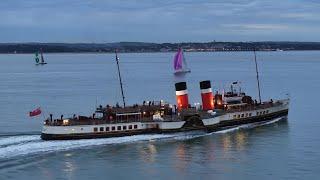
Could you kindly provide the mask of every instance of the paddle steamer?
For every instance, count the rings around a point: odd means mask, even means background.
[[[202,103],[191,106],[188,99],[187,82],[179,82],[175,84],[176,96],[177,104],[170,104],[163,101],[144,101],[143,103],[130,106],[126,106],[124,99],[120,72],[117,55],[116,55],[123,102],[123,106],[100,105],[91,116],[79,116],[75,115],[69,118],[65,118],[61,115],[60,119],[54,119],[51,113],[49,118],[45,120],[41,136],[42,140],[58,140],[79,139],[102,138],[126,136],[141,134],[181,132],[199,130],[207,132],[212,132],[244,124],[263,122],[272,120],[276,118],[284,118],[288,115],[289,103],[289,99],[275,100],[271,100],[261,103],[259,79],[257,70],[257,76],[259,91],[259,101],[254,100],[243,92],[234,88],[238,83],[231,84],[230,91],[225,93],[213,92],[211,86],[211,82],[208,80],[199,82],[200,87]]]

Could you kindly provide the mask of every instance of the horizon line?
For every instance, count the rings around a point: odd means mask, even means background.
[[[160,44],[164,44],[168,43],[173,44],[194,43],[260,43],[267,42],[285,43],[320,43],[320,41],[293,41],[295,40],[289,41],[217,41],[213,40],[215,41],[193,41],[175,42],[157,42],[139,41],[124,41],[106,42],[0,42],[0,44],[107,44],[126,43],[141,43]]]

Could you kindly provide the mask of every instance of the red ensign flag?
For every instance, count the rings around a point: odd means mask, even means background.
[[[29,113],[30,118],[31,117],[35,116],[40,115],[42,111],[41,111],[40,107],[30,112]]]

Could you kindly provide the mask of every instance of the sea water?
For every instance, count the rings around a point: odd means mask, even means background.
[[[74,114],[91,115],[98,105],[122,103],[121,95],[114,54],[45,54],[45,59],[49,64],[42,66],[35,66],[32,54],[0,55],[0,179],[148,179],[307,179],[316,179],[320,174],[320,138],[319,134],[320,122],[318,109],[320,82],[320,51],[284,51],[280,52],[257,52],[261,84],[262,99],[267,100],[291,97],[288,120],[275,119],[273,122],[245,125],[228,130],[208,134],[200,132],[146,135],[105,139],[58,141],[42,141],[39,136],[44,119],[51,113],[57,118],[62,114],[66,117]],[[199,81],[211,80],[214,91],[227,90],[232,82],[239,81],[243,90],[256,99],[258,95],[253,52],[197,52],[185,54],[191,73],[182,78],[173,76],[173,53],[133,53],[119,54],[126,104],[141,103],[145,100],[164,100],[171,103],[175,103],[174,83],[183,80],[187,81],[190,103],[201,102]],[[28,112],[40,106],[43,112],[39,117],[28,118]]]

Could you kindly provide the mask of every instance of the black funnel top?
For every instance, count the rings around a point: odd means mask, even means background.
[[[211,88],[211,84],[210,80],[205,80],[207,81],[201,81],[200,84],[200,89],[206,89]]]
[[[175,86],[176,91],[186,90],[187,88],[186,82],[178,82],[180,83],[176,83]]]

